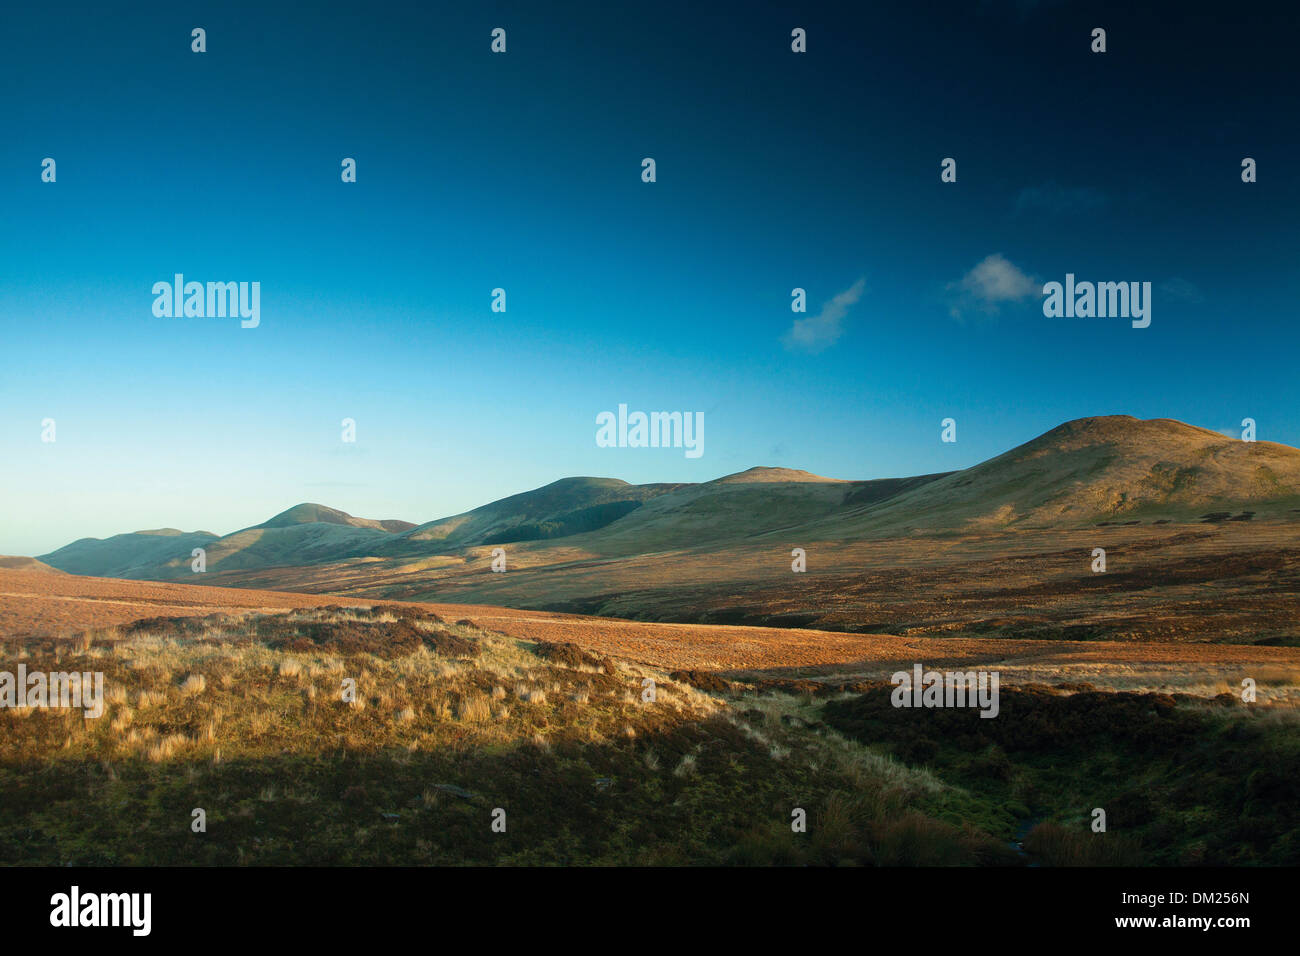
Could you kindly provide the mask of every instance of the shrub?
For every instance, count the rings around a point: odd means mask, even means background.
[[[584,651],[576,644],[569,642],[555,642],[539,641],[534,650],[538,656],[560,666],[571,668],[577,668],[584,665],[598,667],[603,663],[601,659]]]
[[[709,671],[697,670],[678,670],[670,673],[669,679],[687,684],[699,690],[714,693],[728,693],[731,689],[731,683]]]
[[[1068,828],[1058,823],[1048,821],[1036,825],[1024,839],[1024,849],[1045,864],[1053,866],[1133,866],[1142,864],[1140,849],[1135,842],[1113,833],[1095,833],[1088,829]]]

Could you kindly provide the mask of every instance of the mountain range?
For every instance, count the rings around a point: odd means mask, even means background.
[[[228,583],[266,583],[276,569],[336,568],[350,579],[362,574],[410,574],[478,561],[487,548],[507,547],[522,567],[560,567],[576,561],[608,561],[668,552],[821,541],[840,543],[915,536],[1027,531],[1113,524],[1201,522],[1217,514],[1224,520],[1290,515],[1300,502],[1300,450],[1271,442],[1247,442],[1174,420],[1107,416],[1070,421],[997,457],[957,472],[852,482],[791,469],[759,467],[704,483],[631,484],[614,478],[574,477],[495,501],[465,513],[422,523],[359,518],[319,504],[301,503],[259,524],[226,535],[169,528],[82,539],[38,558],[51,567],[75,574],[148,580],[193,579],[191,551],[205,549],[207,570]]]

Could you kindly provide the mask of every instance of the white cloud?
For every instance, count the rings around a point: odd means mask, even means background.
[[[1012,215],[1043,213],[1054,215],[1082,215],[1107,206],[1108,198],[1105,193],[1090,187],[1063,187],[1051,181],[1042,185],[1025,187],[1017,195]]]
[[[848,288],[839,293],[824,305],[819,313],[795,320],[783,340],[787,347],[813,352],[820,352],[838,340],[843,332],[843,320],[850,307],[858,302],[865,288],[865,280],[861,278]]]
[[[1174,277],[1161,284],[1159,290],[1178,301],[1191,304],[1199,304],[1205,301],[1205,296],[1195,284],[1179,277]]]
[[[1041,294],[1041,287],[1037,280],[1026,274],[1000,254],[995,253],[982,260],[957,282],[949,284],[950,312],[954,318],[960,318],[964,312],[976,308],[987,313],[996,313],[1001,304],[1021,301]]]

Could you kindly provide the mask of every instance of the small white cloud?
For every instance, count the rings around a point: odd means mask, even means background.
[[[995,315],[1001,304],[1020,301],[1041,294],[1041,285],[1000,254],[995,253],[985,258],[973,268],[958,282],[949,284],[950,312],[954,318],[960,318],[963,313],[973,308]]]
[[[796,319],[783,340],[786,347],[812,352],[820,352],[838,340],[843,332],[843,320],[851,306],[858,302],[865,288],[865,280],[861,278],[851,286],[828,301],[816,315]]]
[[[1193,283],[1182,278],[1174,277],[1161,284],[1160,288],[1161,292],[1178,301],[1193,304],[1203,303],[1205,297],[1199,288]]]
[[[1046,213],[1052,215],[1079,215],[1103,208],[1109,203],[1105,193],[1090,187],[1063,187],[1052,181],[1041,185],[1023,188],[1017,195],[1013,215]]]

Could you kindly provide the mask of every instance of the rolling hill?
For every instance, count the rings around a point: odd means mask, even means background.
[[[1170,419],[1139,420],[1129,416],[1103,416],[1070,421],[995,458],[859,509],[856,513],[815,525],[810,530],[836,537],[882,537],[916,532],[956,532],[1018,528],[1079,527],[1110,521],[1196,521],[1209,512],[1282,511],[1300,505],[1300,450],[1271,442],[1246,442]]]
[[[633,485],[621,480],[608,478],[575,477],[558,480],[541,488],[507,497],[462,514],[422,524],[388,545],[382,552],[390,555],[435,553],[470,546],[555,538],[602,528],[635,510],[647,501],[683,486],[672,484]]]
[[[729,542],[770,534],[816,519],[835,515],[843,509],[845,496],[862,483],[820,477],[803,471],[759,467],[703,483],[682,485],[645,502],[641,507],[603,528],[571,539],[569,543],[605,556],[623,556],[688,548],[717,547]]]
[[[321,523],[384,531],[391,533],[399,533],[409,531],[416,527],[415,523],[393,519],[381,520],[358,518],[338,510],[314,503],[304,503],[293,507],[256,526],[255,529],[287,528],[302,524]]]
[[[161,580],[192,577],[192,550],[203,547],[209,569],[241,570],[330,561],[370,553],[395,535],[416,527],[411,522],[356,518],[344,512],[318,504],[304,503],[284,511],[263,523],[222,537],[206,531],[187,533],[172,529],[128,533],[105,539],[85,538],[40,558],[50,566],[70,573],[144,580]]]
[[[23,571],[29,571],[60,574],[64,573],[34,558],[29,557],[0,555],[0,569]]]
[[[207,531],[184,532],[174,528],[118,534],[106,539],[83,538],[39,558],[43,562],[59,570],[74,574],[124,578],[147,579],[171,576],[161,570],[171,561],[182,555],[188,560],[193,548],[204,548],[217,539],[217,535]]]

